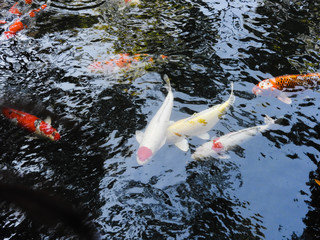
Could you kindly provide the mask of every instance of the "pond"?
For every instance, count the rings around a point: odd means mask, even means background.
[[[320,239],[319,221],[320,187],[314,180],[320,177],[318,165],[320,145],[319,89],[302,91],[293,95],[291,104],[283,103],[276,98],[255,96],[251,89],[262,80],[279,75],[320,72],[320,4],[312,0],[215,0],[141,1],[140,5],[128,6],[119,0],[107,1],[55,0],[33,20],[28,21],[29,26],[9,39],[2,37],[0,44],[0,104],[29,113],[43,119],[50,115],[53,125],[61,135],[61,139],[54,142],[36,138],[1,115],[0,120],[0,178],[2,183],[24,186],[56,197],[82,211],[101,239]],[[209,133],[210,138],[222,136],[228,133],[263,124],[265,115],[281,120],[276,126],[229,151],[229,158],[210,157],[205,160],[192,160],[191,155],[205,140],[195,137],[188,138],[189,150],[185,152],[172,145],[166,144],[156,153],[148,164],[138,165],[135,155],[139,146],[135,136],[136,131],[143,131],[161,106],[167,95],[164,74],[170,78],[174,100],[170,120],[176,121],[228,100],[233,82],[235,102]],[[17,205],[0,202],[0,239],[78,239],[80,234],[66,223],[58,221],[50,225],[36,219]],[[5,19],[14,1],[0,2],[1,16]],[[46,2],[33,2],[32,8],[37,8]]]

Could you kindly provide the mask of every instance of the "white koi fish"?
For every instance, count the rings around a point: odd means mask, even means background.
[[[166,74],[163,79],[167,82],[168,93],[162,105],[150,122],[146,128],[145,132],[137,131],[136,134],[136,138],[140,145],[137,152],[137,162],[142,165],[147,163],[156,152],[165,144],[166,140],[166,135],[173,106],[173,96],[169,79]]]
[[[193,159],[200,159],[205,158],[210,156],[214,156],[220,158],[229,158],[229,156],[224,154],[227,151],[233,148],[234,146],[239,145],[249,140],[254,136],[265,131],[275,124],[275,120],[266,115],[264,119],[266,125],[261,125],[252,127],[229,133],[223,136],[214,139],[210,141],[205,143],[196,149],[192,156]]]
[[[189,137],[196,136],[202,139],[208,140],[210,138],[208,132],[213,126],[217,124],[217,123],[221,117],[229,108],[235,101],[235,97],[233,93],[233,83],[231,83],[231,93],[229,98],[226,102],[214,106],[198,113],[196,113],[189,117],[178,121],[170,125],[167,131],[167,142],[170,144],[174,144],[183,151],[188,151],[189,147],[188,142],[186,138]]]

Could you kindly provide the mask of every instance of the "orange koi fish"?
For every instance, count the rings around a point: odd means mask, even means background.
[[[279,76],[274,78],[266,79],[260,82],[255,86],[253,87],[252,91],[255,95],[260,96],[272,96],[277,98],[285,103],[289,104],[291,103],[291,99],[287,97],[287,95],[282,91],[297,91],[316,87],[320,81],[320,73],[308,73],[310,74],[296,75],[289,75]]]
[[[147,54],[135,54],[131,56],[129,54],[125,53],[126,54],[119,54],[114,57],[110,58],[103,62],[99,61],[97,61],[88,66],[88,70],[89,69],[93,72],[114,72],[117,70],[122,69],[127,70],[135,66],[139,66],[140,63],[154,63],[154,58]],[[168,58],[165,56],[160,54],[160,58],[163,59]]]
[[[43,4],[40,8],[31,10],[27,15],[23,15],[22,17],[22,13],[15,7],[18,2],[12,6],[9,11],[9,12],[18,16],[20,17],[12,23],[4,33],[5,37],[8,39],[15,36],[16,34],[24,29],[28,28],[28,25],[30,25],[35,17],[36,17],[36,13],[38,13],[42,10],[43,10],[48,6],[47,4]],[[30,0],[26,0],[24,1],[28,4],[30,4],[33,2]],[[4,25],[7,21],[3,21]]]
[[[55,128],[52,127],[50,118],[49,118],[44,121],[33,115],[17,110],[11,108],[7,108],[5,107],[1,109],[4,116],[17,124],[21,127],[38,136],[41,137],[47,138],[53,141],[56,141],[60,139],[60,135]]]

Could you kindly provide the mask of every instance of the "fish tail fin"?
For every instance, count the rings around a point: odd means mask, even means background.
[[[169,77],[165,74],[163,77],[164,81],[166,82],[168,91],[171,91],[171,85]]]
[[[275,124],[275,120],[267,115],[265,115],[264,120],[265,124],[269,125],[274,124]]]
[[[232,81],[231,84],[231,91],[229,99],[230,105],[232,105],[235,101],[234,91],[233,88],[234,90],[233,83]]]

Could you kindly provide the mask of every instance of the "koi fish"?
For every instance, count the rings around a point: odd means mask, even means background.
[[[139,67],[144,66],[149,63],[152,64],[154,63],[154,58],[151,56],[147,54],[135,54],[131,56],[129,54],[125,53],[126,54],[119,54],[113,57],[108,59],[105,61],[97,61],[89,65],[87,68],[93,72],[116,72],[121,69],[126,70],[128,70],[134,67]],[[167,57],[163,55],[159,55],[161,59],[166,59]]]
[[[297,91],[316,87],[320,81],[320,73],[308,73],[310,74],[296,75],[289,75],[279,76],[274,78],[266,79],[260,82],[255,86],[253,87],[252,91],[255,95],[260,96],[268,96],[275,97],[287,104],[291,104],[292,100],[282,91]]]
[[[168,127],[167,134],[167,142],[170,144],[174,144],[183,151],[188,151],[189,147],[188,140],[185,138],[195,136],[205,140],[209,139],[209,134],[207,133],[213,126],[217,124],[222,115],[226,113],[230,106],[234,103],[235,99],[233,92],[233,82],[231,85],[231,92],[230,96],[227,101],[221,104],[216,105],[203,111],[196,113],[189,117],[178,121],[173,123]]]
[[[145,164],[151,160],[152,156],[165,144],[166,140],[166,132],[169,125],[169,121],[171,114],[173,106],[173,92],[172,94],[169,78],[165,74],[164,79],[167,84],[168,93],[162,105],[150,122],[147,126],[145,132],[137,131],[136,134],[136,138],[140,145],[137,152],[137,162],[142,165]]]
[[[15,6],[18,2],[12,6],[9,12],[18,16],[20,17],[14,21],[8,28],[7,31],[4,32],[4,36],[8,39],[15,36],[16,34],[24,29],[28,28],[28,25],[31,25],[38,13],[43,10],[47,7],[50,2],[49,0],[48,3],[48,4],[44,4],[40,7],[38,9],[34,9],[30,10],[28,14],[22,16],[22,14]],[[31,1],[26,1],[27,4],[31,4],[33,2]],[[7,22],[6,20],[5,23]]]
[[[210,141],[205,143],[196,149],[194,153],[192,154],[192,158],[196,160],[204,158],[211,156],[222,158],[229,158],[229,156],[224,154],[227,151],[233,148],[234,146],[239,145],[249,140],[254,136],[265,131],[275,124],[275,120],[266,115],[264,119],[266,125],[261,125],[244,129],[234,132],[229,133],[225,135],[214,139]]]
[[[38,136],[41,137],[47,138],[53,141],[56,141],[60,139],[60,135],[57,131],[56,129],[51,126],[51,120],[52,119],[48,118],[44,121],[33,115],[17,110],[11,108],[7,108],[5,107],[1,109],[4,116],[20,126],[21,127]]]

